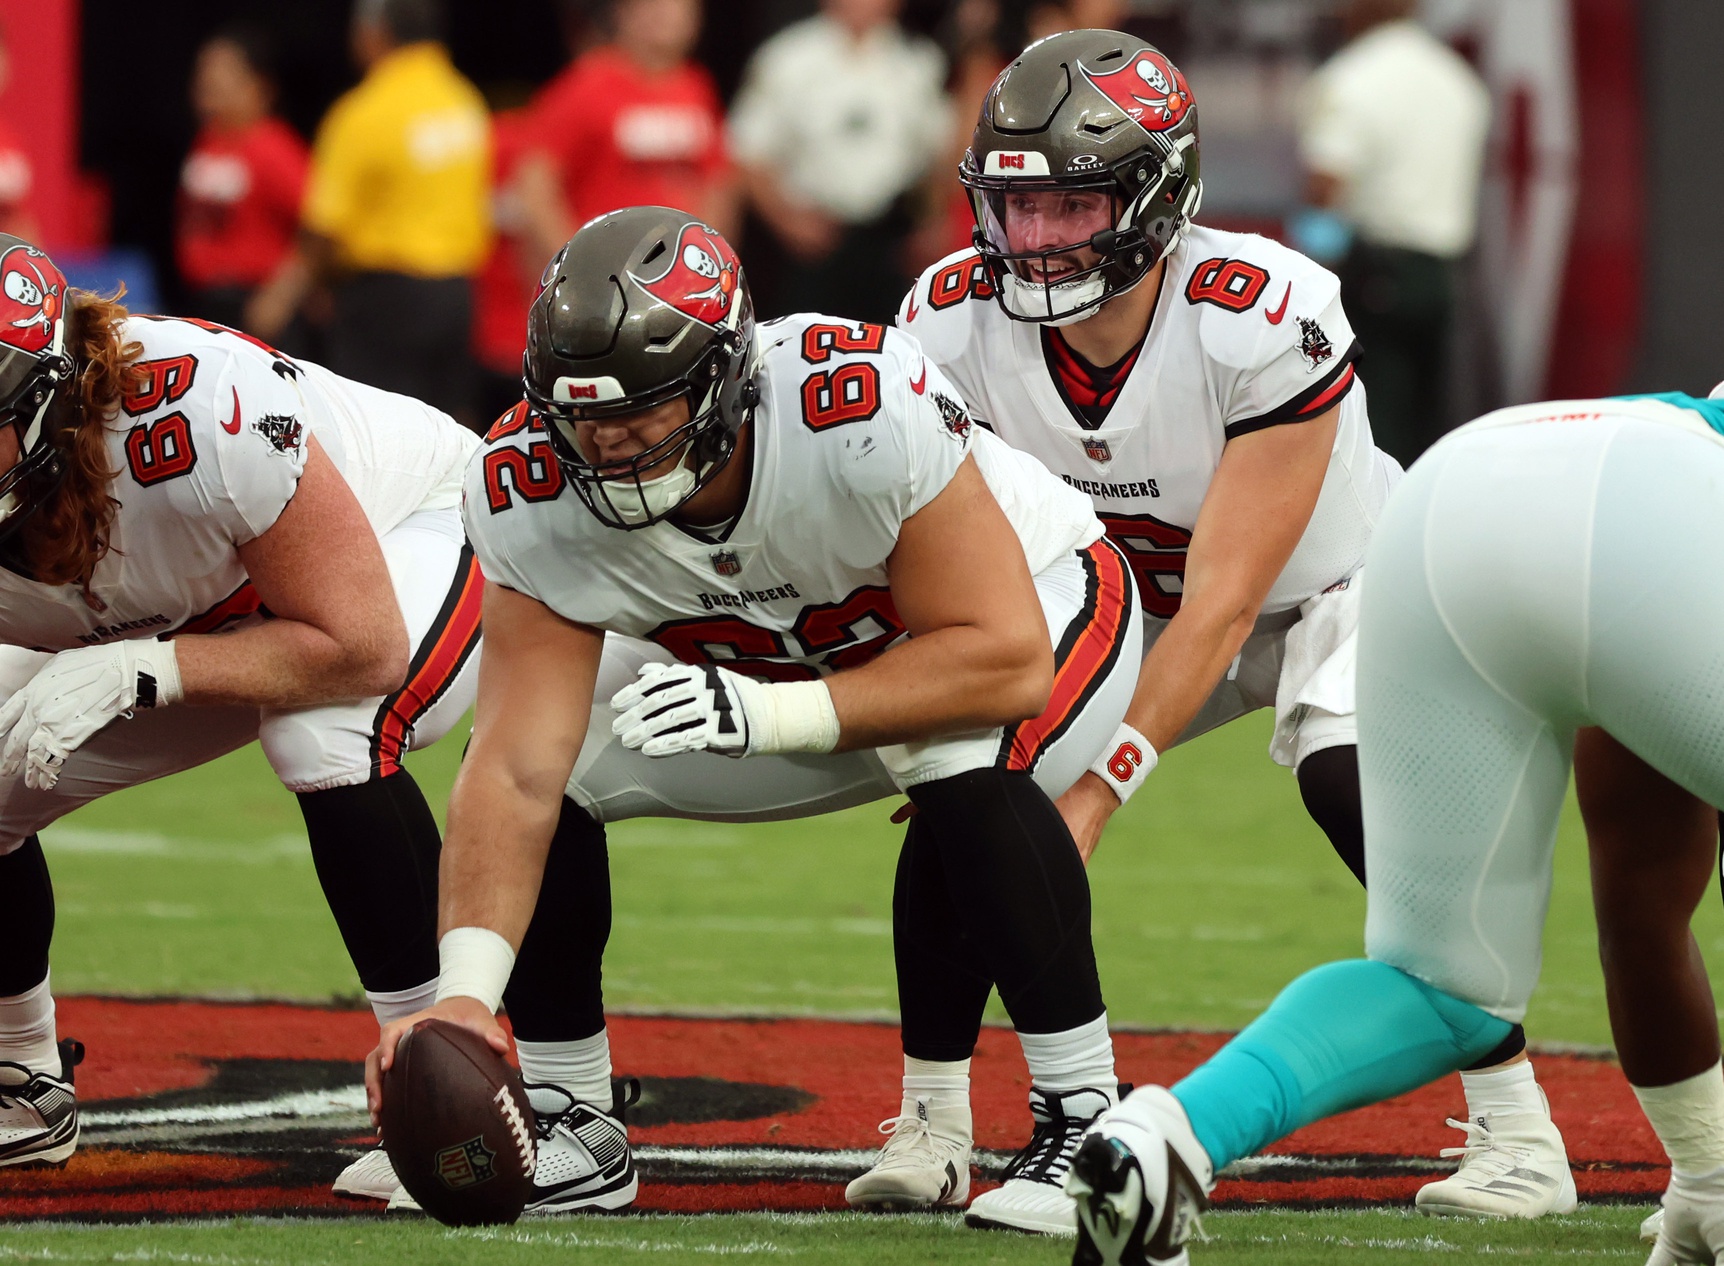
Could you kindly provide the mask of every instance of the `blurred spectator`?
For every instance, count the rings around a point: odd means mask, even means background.
[[[318,130],[303,213],[301,246],[291,261],[252,302],[250,328],[266,338],[280,329],[319,276],[333,275],[333,316],[327,335],[326,364],[335,371],[382,388],[412,394],[475,426],[471,279],[489,250],[489,119],[479,91],[455,70],[443,45],[444,15],[440,0],[358,0],[351,45],[365,78],[332,106]]]
[[[478,407],[481,420],[492,421],[522,398],[521,380],[527,312],[537,292],[537,282],[547,258],[529,238],[527,221],[516,190],[518,170],[531,133],[530,111],[525,108],[498,112],[492,119],[493,165],[493,245],[474,282],[473,350],[479,370]]]
[[[296,133],[272,113],[275,89],[268,43],[260,30],[236,26],[209,39],[200,49],[194,67],[191,96],[201,128],[182,167],[176,221],[176,258],[187,292],[186,312],[230,326],[243,326],[245,305],[256,288],[272,277],[293,249],[308,162],[307,147]]]
[[[820,310],[860,320],[890,321],[909,283],[900,252],[917,219],[914,195],[949,141],[952,115],[942,91],[944,69],[939,51],[929,40],[907,36],[897,23],[901,0],[823,0],[821,14],[785,28],[755,51],[730,117],[731,144],[755,210],[794,262],[783,277],[774,306],[781,311]]]
[[[1125,0],[1065,0],[1059,3],[1032,3],[1029,9],[1027,21],[1028,42],[1032,42],[1063,31],[1083,29],[1120,29],[1127,17],[1128,7]]]
[[[1307,202],[1345,222],[1339,233],[1319,216],[1295,221],[1295,244],[1333,258],[1351,230],[1351,244],[1339,262],[1343,301],[1362,348],[1360,374],[1368,389],[1373,431],[1380,446],[1407,464],[1439,437],[1447,423],[1446,370],[1454,308],[1455,264],[1475,240],[1477,195],[1490,116],[1488,89],[1462,57],[1411,20],[1416,0],[1352,0],[1345,12],[1349,41],[1307,84],[1300,110],[1300,150],[1308,171]]]
[[[531,137],[515,184],[527,229],[526,241],[541,263],[551,257],[582,223],[603,213],[634,205],[667,205],[702,216],[726,234],[735,230],[735,197],[724,146],[722,105],[710,74],[688,58],[701,32],[701,0],[611,0],[601,10],[606,42],[579,55],[534,99]]]
[[[970,201],[957,177],[957,169],[970,143],[980,109],[994,80],[1018,52],[1022,30],[1021,23],[1013,21],[1000,0],[956,0],[940,31],[949,62],[948,92],[952,105],[949,141],[930,173],[930,191],[941,212],[923,227],[909,263],[914,274],[945,255],[970,247],[975,223]]]
[[[40,228],[29,206],[29,197],[33,183],[32,163],[6,120],[0,120],[0,231],[16,235],[34,243],[40,243]],[[10,59],[4,29],[0,27],[0,93],[10,78]]]

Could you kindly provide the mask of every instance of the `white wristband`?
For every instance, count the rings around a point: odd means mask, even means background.
[[[1158,762],[1158,753],[1145,737],[1130,725],[1122,722],[1102,753],[1090,767],[1090,771],[1102,779],[1115,794],[1123,805],[1142,784]]]
[[[179,667],[177,663],[177,644],[173,641],[138,640],[127,644],[132,653],[134,669],[138,686],[138,707],[161,707],[180,703],[184,697]],[[154,692],[151,696],[143,679],[147,675],[154,683]]]
[[[470,997],[482,1002],[494,1013],[498,1009],[517,956],[504,937],[488,928],[470,926],[452,929],[439,940],[440,971],[435,1000],[440,1003],[452,997]]]
[[[840,734],[839,723],[828,687],[822,679],[809,682],[778,683],[761,686],[759,692],[759,715],[749,712],[749,747],[751,754],[789,753],[793,752],[828,753],[834,750]]]

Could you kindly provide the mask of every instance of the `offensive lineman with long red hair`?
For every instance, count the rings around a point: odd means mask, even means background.
[[[112,791],[201,764],[258,739],[281,781],[298,796],[323,888],[379,1021],[423,1007],[435,986],[434,905],[438,828],[400,756],[443,735],[472,700],[480,582],[459,521],[460,474],[477,441],[448,417],[416,401],[355,384],[218,325],[131,314],[116,301],[73,290],[47,255],[14,237],[0,236],[0,742],[0,884],[9,905],[0,940],[0,1165],[62,1162],[77,1146],[78,1118],[71,1071],[82,1050],[58,1041],[47,967],[55,904],[38,832],[74,808]]]

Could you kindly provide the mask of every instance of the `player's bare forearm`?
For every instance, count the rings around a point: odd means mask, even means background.
[[[562,787],[526,786],[488,759],[475,760],[470,753],[451,793],[446,836],[439,867],[439,934],[458,927],[482,927],[497,932],[517,951],[532,917],[562,798]]]
[[[1187,600],[1143,660],[1134,697],[1125,718],[1159,751],[1166,751],[1191,722],[1240,651],[1251,630],[1257,608],[1238,603],[1195,604]]]
[[[1053,679],[1052,649],[1039,598],[1019,541],[972,458],[967,457],[945,489],[903,524],[888,566],[892,598],[911,637],[868,664],[827,679],[840,725],[839,748],[850,750],[989,728],[1037,716],[1046,705]]]
[[[247,704],[268,707],[298,707],[386,694],[400,688],[410,663],[408,636],[378,540],[352,492],[314,438],[295,494],[272,527],[237,549],[264,607],[276,618],[229,634],[188,636],[177,640],[176,651],[185,701],[194,704]]]
[[[1170,745],[1193,719],[1244,644],[1268,594],[1294,552],[1316,506],[1328,468],[1339,418],[1339,406],[1314,419],[1246,434],[1228,443],[1195,525],[1187,560],[1182,606],[1145,659],[1127,720],[1160,751]]]
[[[603,641],[602,632],[566,621],[533,598],[487,582],[483,610],[485,638],[481,654],[473,739],[452,792],[440,872],[440,932],[457,927],[488,927],[517,947],[530,921],[565,789],[585,736]]]
[[[188,636],[175,640],[186,704],[240,704],[274,708],[296,708],[387,694],[401,687],[407,665],[405,625],[391,595],[388,606],[336,633],[296,620],[278,619],[230,634]]]
[[[1039,714],[1045,708],[1053,674],[1052,653],[1045,632],[1033,638],[994,634],[979,626],[946,627],[905,641],[862,668],[836,674],[827,680],[841,728],[838,750],[856,750],[1012,724]]]

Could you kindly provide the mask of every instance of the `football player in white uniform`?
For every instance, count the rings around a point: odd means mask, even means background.
[[[442,972],[437,1013],[505,1043],[492,1013],[506,999],[541,1136],[534,1209],[617,1208],[633,1200],[637,1181],[611,1088],[599,972],[610,920],[603,823],[642,814],[733,820],[800,817],[905,791],[915,807],[901,862],[898,922],[945,922],[929,938],[900,942],[898,952],[986,989],[996,979],[1049,1118],[1036,1137],[1063,1155],[1118,1091],[1089,931],[1089,896],[1081,859],[1051,799],[1078,777],[1118,726],[1135,679],[1139,629],[1130,572],[1082,497],[978,427],[908,334],[807,314],[756,327],[738,260],[720,235],[680,212],[644,206],[586,224],[552,263],[529,319],[526,402],[498,423],[467,476],[466,524],[486,577],[486,647],[473,743],[453,794],[443,863]],[[963,1203],[969,1187],[968,1117],[956,1141],[931,1138],[926,1099],[953,1083],[934,1078],[894,1127],[940,1161],[903,1203]],[[386,1065],[405,1023],[386,1026],[378,1057]]]
[[[422,1008],[434,994],[437,825],[400,756],[441,736],[472,701],[481,581],[459,523],[460,478],[477,440],[442,413],[286,358],[246,336],[204,323],[130,315],[116,302],[72,290],[47,256],[15,238],[0,237],[0,778],[0,886],[8,898],[0,945],[0,1164],[62,1162],[77,1145],[72,1044],[58,1048],[48,969],[54,898],[38,832],[71,810],[108,792],[193,767],[258,739],[278,776],[298,796],[322,886],[379,1021]]]
[[[1355,631],[1364,552],[1399,467],[1374,446],[1356,362],[1360,352],[1341,306],[1337,277],[1295,252],[1263,238],[1191,224],[1201,198],[1197,108],[1183,74],[1152,45],[1115,31],[1091,30],[1060,34],[1034,44],[1001,73],[986,99],[961,174],[976,216],[975,247],[932,266],[909,293],[899,316],[988,427],[1091,497],[1110,537],[1131,559],[1144,604],[1146,654],[1129,716],[1106,754],[1058,803],[1086,857],[1113,813],[1142,785],[1162,751],[1260,707],[1275,709],[1271,757],[1295,770],[1305,805],[1358,879],[1365,882],[1354,717]],[[1418,1194],[1425,1211],[1528,1217],[1574,1205],[1566,1154],[1516,1031],[1465,1075],[1468,1141],[1460,1171]]]
[[[1305,1124],[1411,1090],[1490,1051],[1521,1020],[1538,977],[1557,826],[1572,767],[1587,834],[1610,1021],[1621,1065],[1672,1164],[1650,1266],[1712,1263],[1724,1256],[1724,1093],[1716,1002],[1689,921],[1710,885],[1724,785],[1724,714],[1719,707],[1724,568],[1714,544],[1724,525],[1724,401],[1675,396],[1563,401],[1501,409],[1444,438],[1413,466],[1389,505],[1370,548],[1358,650],[1359,742],[1370,886],[1364,959],[1327,964],[1295,980],[1251,1026],[1171,1090],[1146,1086],[1105,1117],[1078,1153],[1069,1182],[1081,1214],[1078,1266],[1188,1262],[1184,1241],[1214,1173]]]

